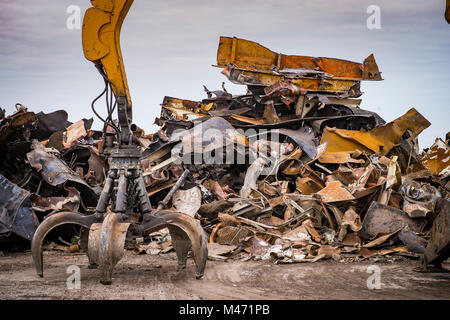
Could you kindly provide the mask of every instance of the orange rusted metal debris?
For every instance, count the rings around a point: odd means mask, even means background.
[[[450,176],[450,148],[445,142],[438,138],[430,149],[421,156],[421,161],[424,166],[429,169],[432,174],[442,176]]]
[[[326,128],[321,139],[321,143],[328,143],[327,148],[320,161],[326,163],[339,163],[352,162],[350,156],[352,152],[361,151],[369,155],[376,153],[386,155],[394,146],[398,144],[403,135],[408,131],[410,132],[410,140],[415,139],[423,130],[431,125],[416,109],[412,108],[406,114],[395,120],[385,125],[373,129],[369,131],[361,131],[332,128]],[[336,162],[332,162],[334,158]]]
[[[292,69],[306,69],[320,73],[325,73],[336,79],[363,80],[382,80],[380,72],[373,56],[371,54],[362,64],[345,60],[332,58],[286,55],[274,52],[255,42],[234,37],[220,37],[220,41],[217,56],[217,65],[220,67],[225,67],[231,63],[241,69],[250,70],[271,71],[274,66],[277,70]]]
[[[89,133],[86,131],[84,119],[79,121],[69,126],[64,134],[63,145],[65,148],[69,148],[76,140],[86,137]]]
[[[315,194],[322,196],[322,200],[326,203],[331,203],[336,202],[353,200],[355,199],[352,195],[344,186],[340,181],[332,181],[327,184],[325,188],[324,188]]]

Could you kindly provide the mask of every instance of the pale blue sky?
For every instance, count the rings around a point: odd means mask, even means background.
[[[421,148],[430,146],[436,137],[444,137],[449,130],[450,114],[448,106],[450,99],[450,25],[443,19],[445,0],[339,0],[296,0],[198,1],[175,0],[155,1],[135,0],[122,29],[122,47],[133,104],[135,123],[150,132],[154,131],[153,121],[160,111],[160,104],[165,95],[195,100],[204,98],[203,85],[211,89],[218,89],[224,80],[228,90],[236,94],[245,92],[245,87],[230,84],[217,68],[211,67],[216,61],[216,51],[220,35],[240,37],[258,42],[275,51],[287,54],[334,57],[360,62],[373,52],[385,80],[380,82],[362,82],[363,108],[377,112],[387,121],[391,121],[415,106],[433,125],[420,135]],[[72,122],[92,115],[89,102],[103,89],[103,82],[92,64],[84,59],[81,44],[81,30],[66,29],[67,7],[72,4],[81,6],[83,12],[91,3],[87,0],[0,0],[0,106],[11,113],[17,101],[25,105],[32,111],[66,109]],[[381,8],[381,30],[370,30],[366,28],[367,7],[374,4]]]

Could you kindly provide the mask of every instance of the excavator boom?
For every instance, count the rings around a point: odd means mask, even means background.
[[[132,103],[129,91],[120,45],[120,33],[123,22],[134,0],[91,0],[93,7],[86,11],[83,23],[82,36],[83,51],[86,58],[94,63],[99,68],[103,68],[110,82],[116,98],[125,96],[129,120],[131,120],[131,115]]]

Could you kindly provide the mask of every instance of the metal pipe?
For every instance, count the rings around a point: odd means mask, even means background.
[[[159,204],[156,210],[157,211],[159,211],[165,208],[165,207],[171,199],[176,191],[179,189],[184,182],[190,172],[186,169],[180,177],[179,179],[166,196]]]

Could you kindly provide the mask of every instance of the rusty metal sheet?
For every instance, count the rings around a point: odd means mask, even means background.
[[[346,153],[353,152],[357,150],[365,152],[368,154],[372,154],[380,151],[382,144],[369,135],[368,132],[347,130],[334,128],[326,128],[322,136],[321,143],[328,142],[328,144],[325,155],[329,153]]]
[[[319,57],[299,56],[279,54],[274,52],[255,42],[234,37],[220,37],[220,40],[217,55],[217,66],[224,67],[231,63],[243,69],[254,68],[261,70],[270,70],[274,65],[278,70],[289,69],[307,69],[321,72],[332,75],[337,78],[341,78],[361,80],[382,80],[381,75],[379,71],[373,55],[366,58],[363,64],[353,62],[339,59]]]
[[[407,253],[409,248],[402,246],[398,247],[396,247],[391,249],[373,250],[371,250],[367,248],[361,248],[359,255],[363,257],[364,258],[369,258],[373,256],[381,256],[396,253]]]
[[[245,238],[249,236],[251,234],[249,230],[248,230],[244,227],[237,226],[233,226],[229,225],[230,226],[224,226],[217,231],[217,243],[224,245],[239,245],[240,241]]]
[[[403,229],[407,227],[411,230],[420,233],[427,223],[424,219],[411,219],[405,212],[392,207],[386,206],[376,202],[373,202],[366,214],[363,221],[363,228],[360,233],[360,236],[367,238],[373,238],[380,234],[386,234],[395,232]]]
[[[377,247],[383,244],[390,238],[395,234],[397,234],[397,232],[393,232],[385,235],[380,236],[369,242],[363,245],[362,247],[366,248],[370,248]]]
[[[410,252],[420,253],[424,253],[427,242],[426,240],[419,236],[414,232],[406,230],[401,230],[398,235],[399,240],[407,247]]]
[[[81,120],[69,126],[63,136],[63,145],[65,148],[69,148],[74,142],[87,136],[89,134],[88,133],[85,126],[85,120]]]
[[[232,245],[224,245],[216,243],[208,243],[208,257],[210,257],[221,256],[226,255],[232,252],[238,248],[238,246]]]
[[[68,167],[67,164],[53,154],[48,153],[45,147],[37,141],[33,141],[31,148],[31,152],[27,153],[27,158],[31,166],[41,173],[41,175],[44,181],[53,186],[57,186],[62,185],[68,182],[74,183],[78,190],[81,192],[84,203],[88,205],[95,205],[97,198],[95,191],[75,172]]]
[[[194,113],[183,109],[180,109],[169,107],[164,106],[163,109],[170,112],[176,120],[181,120],[190,121],[198,119],[202,117],[207,116],[206,115],[198,113]]]
[[[193,112],[195,112],[195,110],[201,102],[195,101],[182,99],[171,97],[165,96],[163,100],[162,107],[168,107],[177,109],[186,110]]]
[[[202,195],[199,187],[195,187],[187,190],[177,190],[173,196],[172,201],[173,206],[177,211],[188,215],[194,218],[201,206]]]
[[[428,168],[431,173],[435,175],[450,175],[450,147],[444,142],[438,138],[435,142],[429,149],[429,150],[423,153],[420,158],[421,163],[427,168]]]
[[[33,206],[32,205],[33,210],[44,212],[48,211],[52,211],[54,213],[61,211],[66,211],[77,212],[79,208],[80,200],[80,194],[78,190],[74,188],[66,188],[68,195],[64,197],[42,197],[36,194],[32,194],[30,198],[32,202]]]
[[[223,212],[232,207],[236,203],[226,200],[222,199],[220,200],[214,201],[210,203],[203,203],[198,212],[201,217],[209,219],[213,219],[213,218],[217,217],[218,213]]]
[[[63,110],[59,110],[54,112],[48,113],[46,114],[42,112],[36,114],[37,121],[38,119],[36,129],[32,130],[31,139],[38,139],[39,141],[47,139],[55,132],[64,132],[70,124],[67,120],[68,116],[67,112]]]
[[[347,189],[345,189],[344,185],[339,181],[334,181],[327,183],[326,187],[321,190],[315,194],[322,196],[325,203],[331,203],[336,202],[353,200],[355,199]]]
[[[421,261],[422,267],[426,272],[428,264],[433,264],[436,266],[440,267],[442,262],[450,257],[450,201],[446,199],[442,199],[438,201],[436,213],[438,213],[431,230],[430,238]]]
[[[361,219],[359,215],[358,215],[353,207],[350,207],[344,214],[342,218],[342,222],[341,226],[348,226],[350,227],[352,231],[357,232],[361,230],[362,228]]]
[[[43,145],[36,141],[33,141],[31,148],[33,150],[27,154],[27,158],[31,165],[33,167],[39,172],[41,172],[43,179],[48,183],[53,186],[63,185],[67,180],[71,180],[82,184],[86,184],[81,178],[78,174],[71,170],[62,160],[58,158],[54,155],[49,153]]]
[[[89,146],[89,148],[91,155],[88,160],[89,170],[89,177],[86,177],[86,180],[93,185],[95,184],[100,185],[105,181],[105,175],[107,171],[106,159],[99,153],[98,149],[93,146]]]
[[[0,234],[12,232],[28,240],[31,240],[39,224],[37,217],[31,207],[30,193],[14,184],[0,174]]]
[[[327,151],[319,157],[319,162],[329,164],[336,164],[353,163],[357,163],[362,164],[366,161],[362,159],[356,159],[352,157],[353,152],[351,151],[337,152],[331,152]]]
[[[327,155],[339,152],[353,152],[357,150],[362,151],[370,155],[376,153],[385,155],[397,144],[408,129],[411,133],[410,139],[416,138],[418,134],[431,125],[416,109],[412,108],[406,114],[391,122],[385,125],[377,127],[369,131],[360,131],[330,128],[326,128],[322,136],[321,143],[329,142],[323,158],[332,157]]]
[[[300,128],[299,130],[285,129],[276,129],[268,132],[277,132],[288,137],[294,141],[301,149],[305,153],[312,159],[315,159],[318,153],[318,147],[315,146],[314,141],[314,134],[310,131],[304,128]]]
[[[4,145],[5,143],[13,134],[18,133],[18,129],[28,127],[29,129],[36,120],[36,115],[32,112],[27,112],[27,109],[22,107],[18,109],[18,111],[9,117],[2,119],[0,123],[0,146]]]
[[[291,78],[284,75],[273,73],[269,71],[249,70],[242,69],[230,66],[227,66],[222,72],[232,83],[250,86],[272,86],[284,80],[287,80],[300,89],[304,89],[308,92],[326,92],[338,94],[347,94],[351,97],[359,97],[361,93],[357,90],[352,94],[352,90],[359,82],[355,80],[339,79],[323,79],[300,77],[293,77]]]
[[[172,142],[181,140],[179,147],[183,146],[183,153],[186,154],[192,152],[202,151],[203,153],[208,152],[223,146],[224,142],[227,142],[228,140],[248,145],[248,139],[242,134],[233,128],[233,126],[226,120],[220,117],[212,117],[202,123],[201,130],[197,128],[186,131],[174,133],[170,138]],[[220,131],[221,137],[219,134]]]
[[[202,103],[195,101],[188,100],[171,97],[166,96],[163,100],[162,107],[161,118],[165,119],[170,118],[173,118],[177,120],[186,120],[191,121],[207,115],[198,112],[203,105]],[[168,112],[169,117],[167,115]]]
[[[321,190],[323,188],[315,182],[315,181],[310,178],[306,177],[306,178],[297,177],[296,183],[296,187],[302,194],[307,195],[313,194]]]
[[[409,140],[414,140],[420,133],[431,125],[429,121],[414,108],[412,108],[405,113],[405,114],[393,121],[386,124],[382,126],[377,127],[370,131],[372,135],[380,140],[386,140],[391,141],[396,145],[400,139],[405,133],[408,129],[411,133]]]

